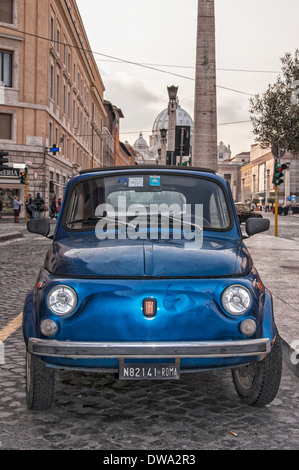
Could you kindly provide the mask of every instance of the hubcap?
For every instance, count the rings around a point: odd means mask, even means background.
[[[252,386],[255,380],[257,372],[257,367],[258,367],[256,362],[254,362],[246,366],[236,370],[236,374],[240,384],[241,385],[243,389],[245,389],[249,390]]]

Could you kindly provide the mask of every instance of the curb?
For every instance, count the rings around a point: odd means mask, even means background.
[[[25,236],[22,233],[18,232],[14,233],[13,233],[5,235],[0,235],[0,243],[3,242],[5,242],[14,239],[22,238]]]

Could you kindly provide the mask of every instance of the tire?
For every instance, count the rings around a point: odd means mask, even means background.
[[[55,378],[56,374],[54,369],[49,368],[35,356],[27,352],[26,359],[26,399],[28,408],[32,410],[46,410],[51,407],[54,394]]]
[[[245,403],[252,406],[261,407],[265,406],[273,401],[278,391],[280,383],[282,370],[282,355],[280,337],[277,335],[271,351],[261,362],[255,361],[244,367],[232,370],[233,383],[236,391],[240,399]]]

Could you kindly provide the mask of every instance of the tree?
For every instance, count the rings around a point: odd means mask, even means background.
[[[271,147],[272,144],[276,144],[289,151],[295,155],[299,155],[299,50],[297,49],[294,54],[286,53],[284,57],[280,59],[282,63],[282,74],[278,76],[275,84],[269,84],[268,88],[262,95],[256,94],[250,101],[251,108],[250,109],[251,119],[253,126],[253,132],[256,137],[255,139],[264,148]]]

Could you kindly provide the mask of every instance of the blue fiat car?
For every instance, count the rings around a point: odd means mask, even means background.
[[[241,230],[228,182],[213,171],[189,167],[136,166],[85,170],[68,182],[60,215],[53,235],[49,237],[50,225],[47,219],[28,221],[28,231],[52,238],[51,244],[35,285],[26,297],[23,319],[23,333],[26,346],[27,402],[29,409],[43,410],[50,407],[53,399],[56,369],[68,369],[117,374],[120,380],[179,380],[184,373],[229,368],[236,391],[242,401],[249,405],[262,406],[271,402],[277,394],[281,375],[281,345],[274,321],[271,295],[261,281],[243,239],[270,228],[268,219],[247,219],[245,237]]]

